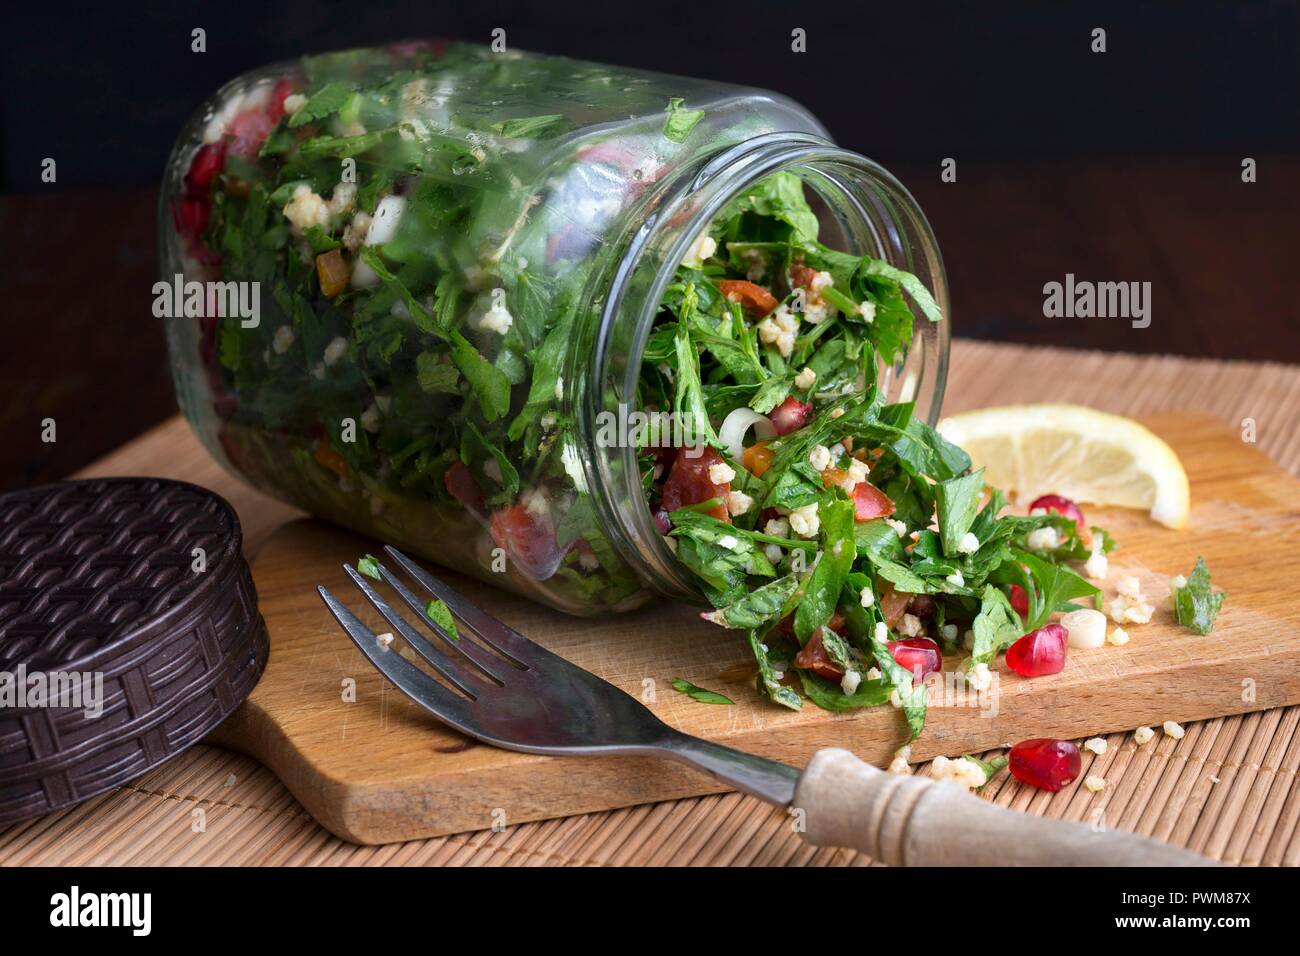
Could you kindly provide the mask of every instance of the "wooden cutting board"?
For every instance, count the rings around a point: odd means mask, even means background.
[[[913,759],[977,752],[1039,735],[1070,738],[1282,706],[1300,701],[1300,570],[1293,555],[1300,536],[1300,483],[1214,418],[1175,413],[1143,420],[1180,455],[1191,479],[1193,510],[1187,530],[1174,533],[1131,511],[1094,509],[1088,519],[1107,526],[1120,544],[1111,561],[1107,598],[1122,574],[1137,574],[1158,613],[1150,624],[1129,626],[1129,645],[1071,652],[1063,673],[1027,681],[997,665],[999,693],[991,700],[932,705],[925,731],[913,748]],[[251,755],[272,769],[319,822],[342,838],[360,843],[386,843],[703,794],[722,789],[706,775],[669,761],[647,758],[550,758],[507,752],[478,744],[444,727],[397,692],[366,661],[327,613],[314,587],[321,583],[360,609],[364,603],[339,566],[377,548],[369,541],[315,521],[297,520],[278,529],[260,551],[252,569],[273,648],[265,674],[249,699],[209,740]],[[473,600],[526,635],[643,699],[667,723],[684,731],[800,766],[822,746],[846,746],[868,761],[883,765],[906,738],[901,716],[889,706],[837,716],[808,705],[798,714],[758,698],[742,636],[702,622],[690,608],[666,606],[595,620],[567,617],[461,576],[434,569]],[[1202,637],[1178,627],[1167,602],[1171,576],[1189,573],[1198,555],[1206,556],[1216,585],[1230,593],[1213,635]],[[670,689],[675,677],[723,692],[736,706],[702,705]],[[391,630],[373,613],[365,620],[377,631]]]

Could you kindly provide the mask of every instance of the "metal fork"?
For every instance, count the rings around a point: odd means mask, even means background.
[[[1130,835],[1020,814],[971,797],[958,787],[937,784],[925,778],[883,773],[841,749],[820,750],[803,770],[684,734],[666,725],[632,695],[549,651],[490,616],[393,547],[385,551],[422,592],[444,602],[466,633],[454,639],[424,612],[427,605],[384,565],[376,562],[380,577],[443,646],[436,645],[378,594],[371,581],[349,564],[343,568],[365,597],[419,657],[452,686],[445,686],[388,646],[323,586],[317,589],[328,608],[359,649],[398,688],[441,721],[482,742],[507,749],[547,755],[660,755],[690,764],[738,790],[791,811],[794,828],[816,846],[851,846],[883,862],[894,864],[946,865],[1207,865],[1209,860],[1163,844]]]

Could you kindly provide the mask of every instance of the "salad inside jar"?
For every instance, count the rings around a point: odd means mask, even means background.
[[[565,82],[582,84],[584,94],[561,112],[527,113],[526,90],[548,82],[556,60],[494,56],[474,47],[417,45],[308,59],[296,70],[233,92],[209,119],[171,204],[176,242],[189,277],[260,282],[262,321],[251,328],[232,318],[204,318],[196,342],[209,418],[223,457],[253,482],[323,516],[465,571],[500,572],[578,614],[633,607],[656,597],[616,551],[591,501],[573,418],[574,329],[583,318],[591,276],[603,267],[610,225],[655,203],[655,181],[699,150],[767,131],[761,119],[711,130],[709,111],[659,96],[639,74],[565,62]],[[987,683],[991,661],[1021,635],[1099,591],[1068,565],[1110,551],[1111,538],[1062,505],[1014,516],[966,455],[914,414],[912,402],[889,402],[878,375],[905,358],[918,323],[945,320],[921,279],[881,260],[828,247],[800,177],[783,171],[764,178],[730,201],[692,244],[663,296],[641,360],[636,407],[675,427],[641,429],[635,439],[644,499],[667,549],[696,582],[710,622],[733,630],[754,651],[759,692],[778,705],[841,710],[894,703],[916,735],[925,721],[924,677],[954,653],[975,687]],[[623,118],[615,132],[602,132],[601,116]]]

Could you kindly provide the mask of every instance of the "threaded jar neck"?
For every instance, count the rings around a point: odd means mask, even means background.
[[[946,382],[949,336],[947,285],[939,249],[924,215],[906,189],[883,166],[808,133],[771,133],[731,146],[683,167],[661,182],[620,236],[615,238],[604,268],[596,270],[586,296],[587,334],[575,336],[570,362],[577,444],[594,504],[614,547],[650,588],[670,599],[700,604],[702,597],[692,576],[677,561],[659,533],[644,494],[633,441],[609,442],[608,422],[636,410],[642,359],[663,296],[693,241],[731,200],[774,173],[791,172],[804,181],[819,207],[825,244],[855,255],[867,254],[915,274],[930,288],[946,319],[938,324],[919,319],[904,359],[881,370],[880,383],[892,401],[916,401],[916,414],[933,424],[938,418]]]

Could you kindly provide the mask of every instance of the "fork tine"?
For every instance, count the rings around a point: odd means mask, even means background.
[[[406,605],[425,622],[453,649],[466,658],[499,684],[505,684],[504,680],[493,668],[502,666],[502,661],[470,640],[452,640],[440,625],[425,613],[425,608],[403,583],[382,564],[377,564],[381,576],[398,594]]]
[[[331,613],[370,662],[405,694],[444,722],[472,736],[482,737],[482,731],[472,718],[469,703],[448,690],[397,653],[379,644],[374,634],[323,586],[318,586],[317,590]]]
[[[414,579],[434,596],[443,601],[454,615],[466,623],[469,628],[488,644],[523,667],[536,666],[544,659],[563,660],[486,613],[445,583],[431,575],[421,567],[392,546],[385,546],[384,550]]]
[[[412,647],[416,652],[450,682],[472,698],[476,698],[491,686],[481,679],[475,681],[472,676],[416,631],[406,620],[384,601],[359,572],[349,565],[344,565],[344,569],[366,598]]]

